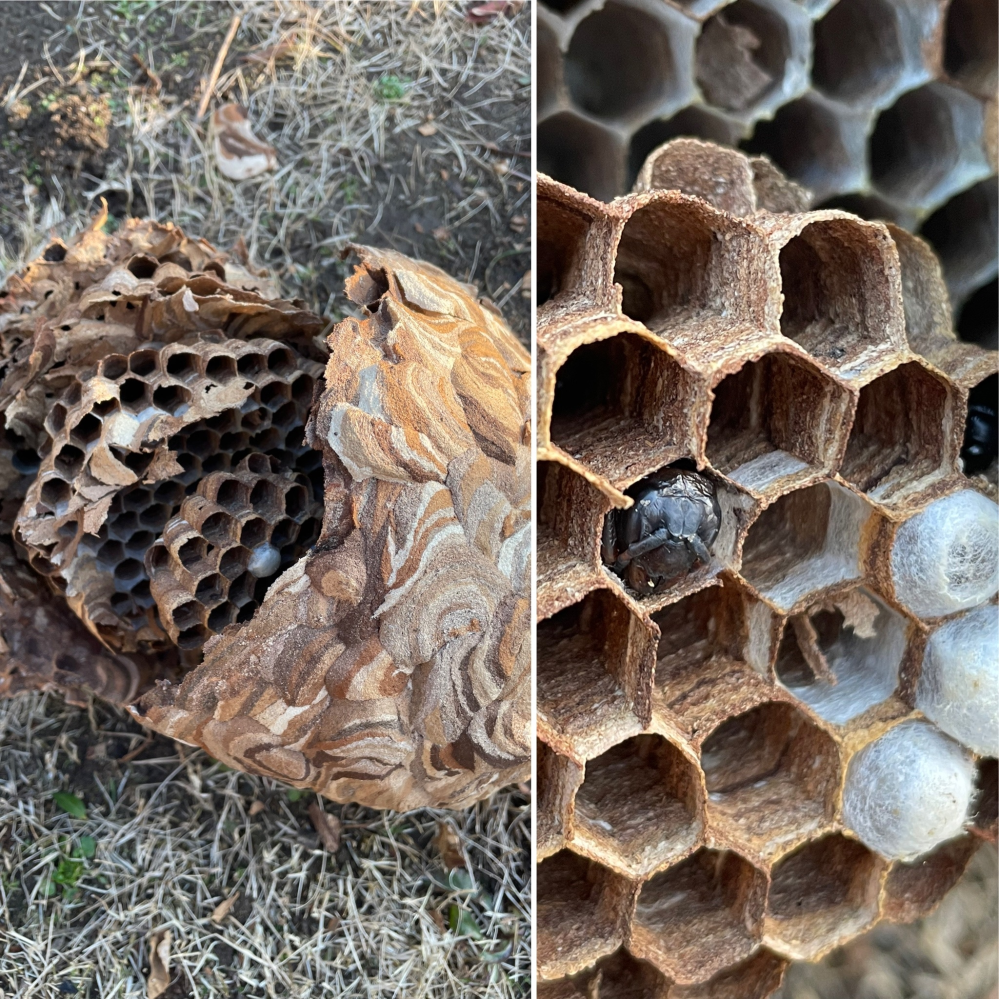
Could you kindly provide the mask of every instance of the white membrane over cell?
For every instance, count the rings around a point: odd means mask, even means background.
[[[899,527],[891,553],[891,568],[897,599],[920,617],[936,617],[971,608],[988,600],[999,591],[999,507],[978,492],[967,489],[935,502]]]
[[[960,618],[949,621],[932,633],[927,646],[916,698],[916,706],[941,729],[980,755],[999,757],[999,611],[994,605],[985,605]]]
[[[850,763],[844,788],[843,823],[868,847],[888,858],[910,860],[962,832],[974,791],[974,765],[972,756],[956,742],[927,721],[909,721],[898,725],[859,752]]]
[[[894,691],[898,682],[898,671],[906,646],[906,620],[872,596],[862,591],[879,609],[872,626],[873,636],[863,638],[854,628],[844,624],[834,642],[827,646],[819,643],[837,683],[832,684],[820,678],[803,685],[782,684],[824,720],[837,724],[845,724],[871,707],[887,699]]]

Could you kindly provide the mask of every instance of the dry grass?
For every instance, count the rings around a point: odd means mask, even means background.
[[[233,772],[201,753],[146,734],[122,715],[95,703],[89,711],[69,710],[55,696],[31,695],[0,703],[0,907],[0,990],[19,999],[75,994],[101,999],[145,996],[149,933],[170,928],[173,936],[173,979],[169,997],[294,996],[434,997],[527,995],[529,990],[529,802],[519,791],[503,791],[474,809],[456,814],[426,810],[402,815],[324,803],[342,821],[342,845],[334,856],[323,850],[306,812],[313,795],[298,798],[282,784]],[[432,842],[440,822],[450,822],[459,834],[469,867],[447,872]],[[86,819],[75,818],[59,808],[52,797],[60,791],[73,793],[86,803]],[[239,897],[220,925],[210,920],[215,907],[238,890]],[[97,849],[86,859],[88,835]]]
[[[528,161],[530,126],[530,11],[474,27],[459,4],[430,2],[61,2],[45,4],[0,6],[0,30],[15,40],[0,57],[0,105],[22,129],[7,132],[0,154],[0,282],[39,250],[54,228],[64,237],[84,226],[104,196],[115,220],[134,213],[171,221],[226,248],[243,235],[255,259],[277,273],[286,291],[333,318],[346,313],[340,250],[351,240],[394,246],[476,283],[503,308],[522,337],[529,329],[529,303],[521,283],[530,261]],[[510,790],[465,813],[386,814],[326,804],[343,822],[342,846],[333,856],[322,849],[306,812],[311,797],[292,800],[283,785],[231,772],[204,755],[146,735],[135,723],[97,704],[82,712],[48,695],[0,704],[0,992],[21,999],[75,995],[104,999],[144,996],[150,931],[172,929],[174,981],[166,997],[279,996],[521,996],[529,992],[529,800]],[[242,20],[208,107],[232,100],[245,104],[258,135],[278,150],[278,170],[242,184],[226,180],[212,162],[206,124],[195,120],[202,86],[234,13]],[[56,156],[47,156],[60,109],[97,101],[110,117],[96,132],[71,136]],[[469,867],[446,872],[431,841],[444,820],[459,831]],[[87,803],[86,819],[72,818],[53,803],[57,791],[72,791]],[[288,41],[288,57],[261,64],[244,57]],[[240,896],[221,925],[210,920],[215,906],[238,890]],[[135,56],[161,81],[157,88]]]

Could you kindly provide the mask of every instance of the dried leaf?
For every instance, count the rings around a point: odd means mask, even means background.
[[[297,42],[297,35],[296,31],[291,31],[277,43],[248,53],[241,57],[242,61],[249,63],[267,64],[272,60],[276,61],[290,55],[295,49]]]
[[[466,860],[462,849],[459,835],[450,823],[442,821],[438,823],[438,832],[432,843],[438,851],[447,870],[466,867]]]
[[[417,127],[417,130],[419,134],[425,137],[429,137],[435,135],[437,132],[437,128],[434,124],[427,122]]]
[[[245,180],[259,175],[277,166],[276,149],[260,141],[253,133],[245,110],[238,104],[227,104],[215,111],[212,117],[213,147],[219,171],[232,180]]]
[[[445,225],[432,230],[432,234],[437,241],[444,242],[451,239],[451,232]]]
[[[240,896],[240,892],[237,890],[217,905],[210,916],[212,922],[218,924],[222,923]]]
[[[267,809],[266,806],[261,800],[254,800],[251,804],[249,810],[249,815],[253,817]]]
[[[170,952],[172,937],[172,932],[170,928],[152,933],[149,938],[150,955],[149,960],[150,971],[147,980],[147,999],[156,999],[166,991],[170,984]]]
[[[319,803],[314,801],[308,808],[308,813],[315,829],[325,849],[331,853],[335,853],[339,848],[341,827],[340,820],[334,815],[329,814],[324,811]]]

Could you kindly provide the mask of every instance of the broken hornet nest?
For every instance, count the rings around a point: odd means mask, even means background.
[[[361,260],[346,289],[364,317],[345,319],[323,339],[323,321],[298,302],[281,301],[272,280],[248,267],[245,250],[229,256],[167,224],[131,219],[111,236],[102,232],[106,212],[70,244],[57,240],[0,294],[0,491],[0,695],[27,689],[60,689],[76,704],[89,692],[127,708],[143,725],[204,750],[231,767],[374,807],[465,806],[529,772],[530,497],[529,358],[498,315],[438,269],[386,250],[354,247]]]

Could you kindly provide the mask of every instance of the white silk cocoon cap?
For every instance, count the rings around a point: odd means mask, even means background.
[[[985,605],[960,618],[946,622],[931,635],[927,646],[916,697],[916,706],[942,730],[982,756],[999,756],[999,611],[994,605]]]
[[[929,722],[914,720],[900,724],[861,750],[850,762],[844,790],[843,821],[868,847],[888,858],[910,860],[961,833],[974,792],[974,762],[968,752]]]
[[[999,507],[976,491],[968,489],[953,494],[935,502],[903,524],[898,530],[891,553],[891,568],[897,598],[919,617],[936,617],[971,608],[988,600],[999,591]]]

